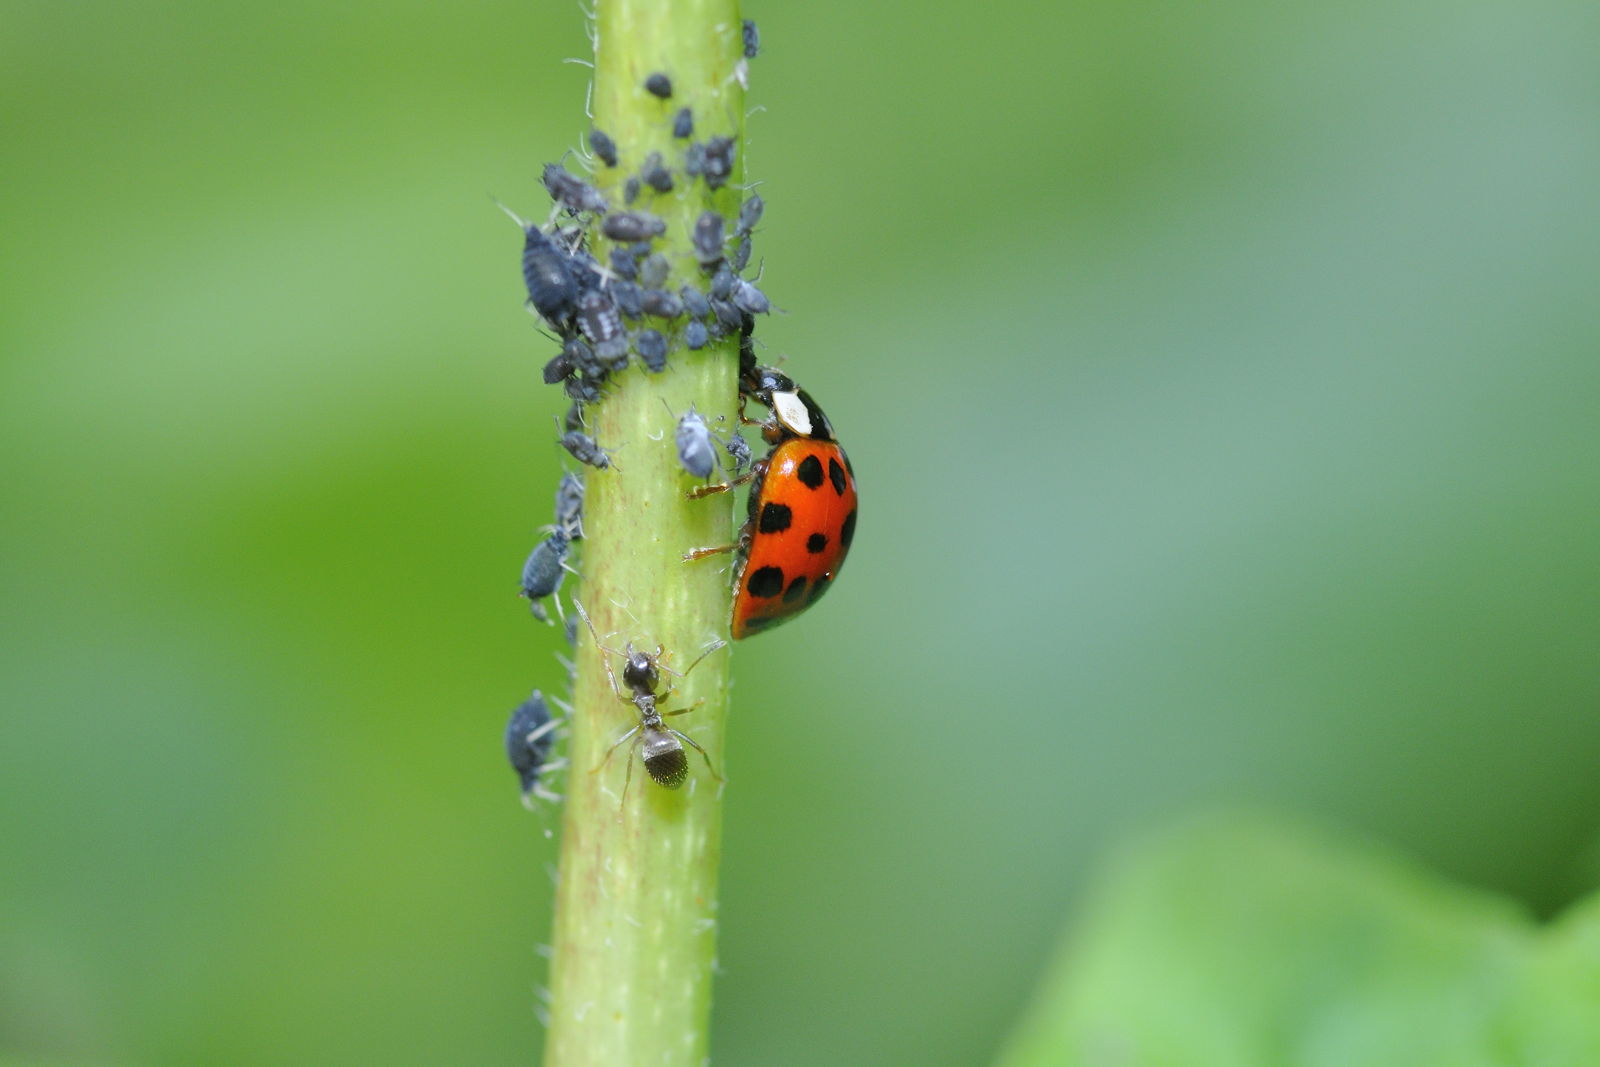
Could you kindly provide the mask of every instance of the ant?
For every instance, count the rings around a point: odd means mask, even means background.
[[[687,734],[664,725],[664,717],[680,715],[693,710],[705,702],[703,698],[686,707],[668,711],[659,711],[657,689],[661,670],[682,679],[707,656],[727,645],[726,641],[718,639],[681,673],[660,662],[669,654],[659,643],[654,654],[636,649],[630,641],[625,650],[612,649],[603,643],[586,609],[574,598],[574,607],[589,629],[600,652],[621,656],[624,661],[622,681],[632,695],[624,695],[608,658],[602,654],[602,660],[613,691],[621,702],[634,704],[639,716],[639,723],[616,740],[608,750],[605,759],[589,773],[597,773],[607,765],[617,748],[632,739],[631,748],[639,748],[646,771],[657,784],[668,789],[679,789],[687,779],[689,767],[684,748],[685,742],[700,753],[713,777],[722,781],[706,751]],[[622,796],[624,801],[631,783],[632,765],[631,752]]]

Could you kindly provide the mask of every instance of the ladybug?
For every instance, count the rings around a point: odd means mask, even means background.
[[[852,541],[856,523],[857,491],[853,468],[820,407],[787,376],[771,368],[756,366],[752,357],[744,362],[740,392],[766,406],[772,415],[761,424],[763,437],[773,448],[739,479],[690,491],[691,498],[727,490],[747,479],[751,484],[747,518],[736,545],[694,550],[683,556],[688,561],[724,551],[737,550],[731,634],[736,641],[789,620],[822,597],[841,568]]]

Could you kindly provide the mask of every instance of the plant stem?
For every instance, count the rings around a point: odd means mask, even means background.
[[[617,738],[639,722],[635,708],[614,694],[600,652],[585,630],[580,637],[554,931],[550,1017],[544,1061],[548,1067],[642,1064],[699,1066],[706,1062],[715,940],[722,787],[692,747],[690,780],[674,792],[649,779],[630,741],[606,755]],[[717,428],[736,429],[737,336],[692,353],[683,347],[677,325],[647,321],[674,341],[667,371],[650,375],[637,365],[615,376],[598,408],[591,408],[589,432],[614,456],[612,469],[587,472],[581,598],[606,646],[667,649],[666,665],[682,671],[713,641],[727,636],[731,591],[725,565],[714,559],[686,564],[679,558],[687,549],[731,540],[733,493],[689,501],[684,493],[696,483],[679,465],[673,438],[677,417],[693,405]],[[654,150],[673,168],[676,189],[663,195],[646,188],[633,208],[656,213],[669,225],[654,247],[673,261],[671,287],[704,283],[689,242],[694,220],[707,209],[735,218],[740,194],[729,186],[714,192],[682,172],[685,141],[672,138],[672,116],[685,105],[693,109],[695,141],[721,135],[743,139],[744,92],[734,75],[741,53],[738,0],[599,0],[593,107],[595,126],[613,137],[621,159],[617,169],[598,168],[595,179],[616,210],[623,207],[623,183]],[[667,721],[703,746],[722,774],[729,657],[725,649],[709,656],[685,678],[662,674],[663,711],[705,701],[690,713]],[[660,100],[643,88],[654,71],[671,78],[672,99]]]

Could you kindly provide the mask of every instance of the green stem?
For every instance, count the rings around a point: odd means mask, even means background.
[[[706,1061],[715,942],[722,789],[698,753],[689,748],[690,780],[678,791],[663,789],[647,776],[630,741],[606,756],[616,739],[639,721],[635,707],[615,696],[594,641],[581,633],[553,939],[550,1019],[544,1062],[549,1067],[634,1064],[701,1066]],[[605,645],[668,649],[667,665],[682,671],[713,641],[727,636],[731,592],[724,556],[685,564],[684,550],[731,541],[733,493],[687,501],[694,480],[679,466],[673,436],[677,416],[693,405],[717,428],[736,429],[737,337],[691,352],[681,345],[681,321],[653,324],[673,341],[666,373],[649,374],[636,365],[613,378],[601,403],[590,411],[590,431],[614,456],[611,470],[588,472],[580,596]],[[654,245],[674,263],[671,285],[704,284],[689,243],[693,222],[707,208],[736,218],[740,193],[728,186],[714,193],[682,174],[685,141],[672,138],[672,117],[684,105],[693,109],[695,140],[732,135],[742,144],[744,93],[734,73],[741,54],[738,0],[599,0],[593,108],[595,126],[613,137],[622,160],[616,169],[598,168],[596,180],[616,210],[623,206],[622,184],[654,150],[673,168],[677,188],[665,195],[646,188],[634,206],[665,218],[669,229]],[[690,713],[667,721],[704,747],[722,774],[729,652],[706,657],[685,679],[662,673],[663,710],[705,701]],[[645,78],[658,70],[672,79],[673,97],[663,101],[644,90]]]

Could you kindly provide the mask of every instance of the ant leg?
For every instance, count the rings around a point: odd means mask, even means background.
[[[684,714],[697,709],[705,703],[705,698],[700,698],[692,704],[676,710],[661,712],[662,717],[674,716]]]
[[[631,747],[627,759],[627,769],[625,775],[625,783],[623,792],[619,801],[619,812],[625,805],[626,800],[631,784],[631,780],[634,762],[633,755],[633,748],[637,747],[637,743]]]
[[[721,546],[692,549],[682,554],[681,561],[686,562],[691,562],[714,555],[734,551],[736,544],[730,544]]]
[[[725,782],[724,778],[717,772],[708,754],[700,745],[687,735],[677,730],[670,730],[674,736],[690,745],[702,755],[712,776],[720,782]]]
[[[641,726],[634,726],[610,746],[602,763],[591,769],[590,774],[597,773],[607,766],[617,748],[640,731]]]
[[[614,693],[620,701],[630,700],[621,693],[616,678],[609,661],[605,653],[620,654],[604,645],[600,639],[592,620],[580,601],[574,596],[572,600],[575,609],[589,629],[597,647],[602,653],[602,662]]]
[[[724,640],[718,639],[706,648],[697,659],[681,672],[674,670],[657,660],[657,665],[659,669],[678,677],[686,677],[697,665],[711,654],[726,646],[728,642]],[[719,551],[724,551],[720,550],[695,550],[704,552]]]

